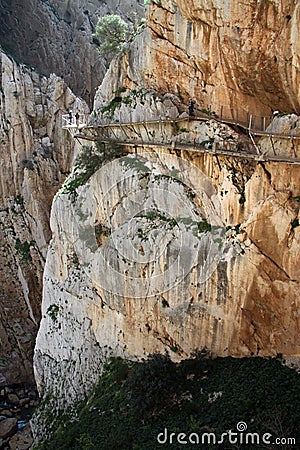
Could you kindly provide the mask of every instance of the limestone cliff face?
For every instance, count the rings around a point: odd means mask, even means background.
[[[123,62],[118,62],[119,68],[127,69],[122,75],[125,85],[132,88],[137,84],[163,92],[171,92],[186,101],[192,96],[203,107],[211,106],[218,113],[221,105],[242,109],[260,115],[266,115],[275,110],[300,113],[299,70],[299,5],[297,1],[269,0],[258,2],[244,2],[239,0],[219,1],[152,0],[149,5],[148,14],[148,25],[151,35],[142,37],[141,52],[135,47]],[[135,68],[143,66],[142,72]],[[134,57],[136,64],[131,64]]]
[[[48,409],[63,409],[89,391],[101,372],[103,362],[110,354],[139,359],[150,353],[167,351],[176,359],[188,357],[193,350],[206,346],[214,355],[259,356],[282,354],[288,357],[299,357],[299,248],[300,244],[299,209],[299,164],[256,161],[246,157],[222,156],[190,151],[165,150],[145,145],[143,153],[105,162],[109,149],[116,154],[118,149],[107,147],[105,155],[98,149],[95,156],[82,154],[80,163],[55,198],[51,219],[52,238],[45,267],[42,319],[35,350],[35,373],[40,393],[49,400],[34,419],[34,431],[42,436]],[[163,0],[150,2],[148,14],[149,29],[140,34],[120,58],[113,61],[96,95],[91,124],[100,119],[115,122],[176,117],[184,112],[188,97],[194,97],[200,106],[211,105],[217,112],[221,105],[243,108],[259,115],[278,109],[297,111],[299,106],[297,45],[298,7],[296,2],[270,1],[245,4],[233,0],[229,2],[191,2]],[[204,142],[209,150],[214,142],[229,142],[232,149],[248,143],[246,137],[211,119],[200,125],[183,125],[177,129],[171,124],[155,131],[138,131],[136,125],[124,131],[121,127],[109,136],[124,141],[139,133],[147,141],[164,136],[171,148],[173,142]],[[260,151],[266,154],[299,157],[299,143],[265,137],[260,140]],[[298,115],[275,118],[269,129],[277,132],[300,128]],[[93,163],[94,174],[89,173]]]
[[[72,0],[68,1],[62,0],[30,0],[22,3],[17,0],[0,0],[0,44],[7,51],[19,60],[32,65],[44,75],[55,73],[62,78],[75,93],[89,102],[93,98],[96,88],[102,80],[107,68],[107,61],[100,57],[96,49],[92,44],[92,36],[99,16],[109,13],[120,14],[125,20],[133,22],[135,12],[139,18],[144,14],[143,2],[139,0],[122,2],[118,0],[100,1],[94,0],[90,1]]]
[[[123,3],[113,0],[106,2],[72,0],[68,2],[52,0],[47,1],[33,0],[25,2],[0,0],[0,43],[8,53],[1,53],[1,97],[0,126],[1,140],[0,149],[1,159],[0,206],[1,276],[0,302],[1,306],[0,319],[0,385],[32,380],[32,353],[40,315],[42,275],[48,244],[51,234],[49,224],[50,209],[53,197],[71,168],[74,152],[74,144],[67,132],[62,130],[61,115],[71,107],[75,107],[84,112],[87,108],[83,101],[76,97],[62,80],[59,75],[79,94],[89,100],[93,97],[95,88],[103,78],[108,63],[100,59],[97,50],[91,45],[92,35],[98,16],[111,12],[119,13],[127,20],[134,20],[134,11],[140,17],[143,13],[143,5],[137,1]],[[34,66],[37,71],[24,66],[18,66],[11,57],[6,55],[14,55],[16,59]]]
[[[24,66],[19,66],[5,54],[1,52],[1,96],[0,129],[1,140],[0,149],[1,164],[0,169],[0,234],[1,248],[0,331],[1,352],[0,365],[0,385],[9,384],[32,380],[32,353],[40,315],[40,310],[42,283],[42,274],[50,236],[49,219],[51,203],[54,195],[61,185],[72,163],[74,151],[74,144],[66,131],[61,129],[61,115],[76,104],[80,110],[87,111],[85,104],[74,95],[61,79],[53,75],[47,78]]]
[[[101,372],[103,362],[109,355],[119,355],[128,358],[141,358],[150,353],[168,351],[174,359],[188,357],[192,351],[206,347],[215,355],[257,356],[283,354],[287,357],[299,357],[300,352],[298,311],[300,294],[299,249],[300,244],[299,209],[299,167],[281,163],[260,163],[239,159],[186,152],[172,154],[153,149],[140,154],[127,156],[104,165],[75,193],[68,182],[56,197],[53,205],[51,223],[53,237],[48,254],[44,277],[43,315],[37,340],[35,358],[35,374],[41,394],[51,396],[50,408],[64,408],[87,393]],[[34,427],[40,434],[43,429],[43,414],[48,415],[46,406],[43,413],[35,418]],[[80,172],[74,172],[73,179],[80,179]]]
[[[153,31],[155,67],[164,67],[165,73],[162,78],[157,71],[153,78],[160,87],[169,91],[174,83],[180,93],[202,99],[204,104],[237,106],[256,111],[268,112],[270,108],[290,111],[299,112],[299,5],[297,1],[271,0],[259,2],[243,2],[239,0],[224,2],[217,0],[209,1],[153,1],[149,15],[149,25]]]
[[[53,237],[48,254],[44,277],[43,315],[37,339],[35,355],[35,376],[42,396],[52,399],[33,421],[34,432],[42,437],[48,409],[63,409],[88,393],[101,373],[103,361],[109,356],[116,355],[134,359],[144,357],[150,353],[168,351],[174,359],[187,357],[196,349],[207,347],[214,355],[257,356],[283,354],[287,357],[300,357],[299,324],[300,264],[299,255],[300,236],[299,217],[299,167],[281,163],[260,163],[229,157],[218,157],[188,152],[173,154],[152,148],[149,152],[128,156],[105,165],[92,176],[87,184],[78,188],[76,195],[65,186],[56,197],[53,205],[51,223]]]

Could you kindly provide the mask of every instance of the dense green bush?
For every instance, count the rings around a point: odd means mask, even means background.
[[[65,194],[73,195],[73,199],[76,199],[78,187],[85,185],[92,175],[106,163],[112,160],[125,155],[120,146],[113,142],[109,143],[103,143],[97,140],[96,147],[92,146],[83,146],[75,161],[73,173],[66,179],[58,195]]]
[[[112,56],[118,53],[122,48],[128,39],[129,37],[129,27],[127,23],[118,15],[113,14],[99,17],[96,27],[96,31],[93,36],[99,52],[103,56]]]
[[[125,48],[126,44],[132,41],[136,35],[137,35],[146,27],[146,20],[143,18],[139,20],[137,13],[133,12],[132,15],[132,23],[126,23],[119,15],[113,14],[99,17],[96,27],[96,31],[93,35],[93,43],[97,48],[102,57],[110,59],[120,53]]]
[[[173,363],[168,356],[154,355],[142,363],[128,363],[118,358],[111,360],[93,393],[85,404],[79,409],[78,420],[61,424],[50,441],[40,446],[39,450],[102,450],[113,449],[152,450],[164,448],[178,449],[182,448],[220,449],[245,448],[250,449],[275,448],[280,449],[299,448],[300,438],[299,426],[300,416],[300,400],[299,375],[294,371],[284,366],[276,359],[246,358],[241,359],[227,358],[210,359],[205,352],[196,354],[194,358],[177,364]],[[157,435],[167,428],[169,432],[198,433],[213,432],[218,436],[230,429],[236,432],[236,424],[241,421],[247,422],[249,432],[262,434],[267,432],[276,437],[294,437],[297,441],[295,446],[249,446],[227,444],[213,445],[181,445],[175,442],[170,446],[157,443]]]

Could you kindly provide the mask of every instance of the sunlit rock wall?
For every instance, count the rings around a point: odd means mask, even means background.
[[[111,67],[111,72],[121,71],[122,84],[133,89],[136,85],[154,89],[162,93],[168,92],[177,95],[186,103],[191,96],[197,101],[199,107],[212,107],[218,114],[221,106],[243,109],[258,115],[267,115],[276,110],[300,113],[299,72],[299,3],[295,0],[290,2],[269,0],[258,2],[244,2],[237,0],[225,2],[217,0],[207,1],[164,0],[160,1],[152,0],[148,8],[148,25],[149,31],[140,36],[140,42],[126,55]],[[118,86],[112,84],[111,88],[112,94]]]
[[[106,164],[75,192],[68,183],[57,195],[53,205],[51,221],[53,237],[48,254],[44,277],[43,315],[37,339],[35,355],[35,375],[41,395],[52,399],[34,419],[34,432],[41,437],[49,408],[63,409],[85,395],[97,380],[106,358],[112,355],[135,359],[144,357],[151,353],[168,351],[174,360],[188,357],[194,350],[206,347],[216,356],[262,356],[282,354],[286,357],[299,357],[299,249],[300,241],[298,168],[289,164],[261,163],[234,158],[187,152],[173,154],[152,149],[140,155],[131,155]],[[75,172],[73,180],[80,176],[80,172]]]

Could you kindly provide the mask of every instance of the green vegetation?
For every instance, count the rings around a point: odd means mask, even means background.
[[[276,113],[276,117],[283,117],[291,114],[288,112],[281,112],[277,114]]]
[[[235,432],[237,423],[242,421],[247,424],[247,432],[263,434],[270,433],[273,441],[276,437],[294,437],[299,447],[300,437],[299,423],[300,417],[300,401],[299,374],[281,364],[280,359],[242,358],[244,359],[222,358],[211,359],[206,351],[195,353],[194,358],[177,363],[172,363],[168,356],[158,355],[151,356],[148,361],[140,363],[128,363],[119,358],[111,360],[93,393],[79,408],[77,417],[71,421],[61,420],[51,440],[37,446],[38,450],[108,450],[156,450],[165,447],[157,442],[157,435],[167,428],[169,432],[197,433],[201,436],[205,432],[216,433],[218,438],[229,429]],[[224,443],[220,447],[207,444],[205,446],[185,445],[186,449],[200,448],[204,450],[213,449],[251,448]],[[179,449],[183,447],[175,441],[171,447],[166,444],[165,448]],[[278,449],[296,448],[297,445],[292,447],[277,445]],[[251,450],[265,448],[261,446],[252,445]]]
[[[205,146],[209,149],[212,149],[213,144],[215,140],[215,138],[213,137],[208,138],[210,139],[204,140],[200,143],[201,146]]]
[[[120,96],[115,96],[108,104],[101,108],[101,113],[104,115],[110,116],[108,117],[111,118],[115,115],[114,114],[116,109],[119,108],[120,108],[122,101],[122,97]]]
[[[127,95],[122,95],[126,90],[126,88],[122,86],[116,90],[114,94],[114,98],[106,105],[102,107],[100,111],[103,116],[112,119],[116,110],[116,109],[120,108],[122,104],[130,105],[132,109],[136,108],[137,104],[137,100],[139,100],[141,104],[145,104],[145,96],[148,91],[144,89],[135,90],[135,89],[128,92]]]
[[[145,213],[140,213],[137,217],[145,218],[149,224],[143,229],[139,228],[137,231],[137,234],[140,239],[144,241],[148,239],[148,232],[151,230],[156,229],[162,224],[166,224],[170,230],[177,226],[181,223],[185,225],[187,229],[190,229],[194,235],[200,239],[200,234],[207,232],[211,232],[212,228],[205,218],[201,221],[196,221],[189,217],[170,217],[156,210],[152,210]]]
[[[299,220],[300,219],[294,219],[291,223],[292,229],[293,229],[299,226],[300,225]]]
[[[55,304],[53,304],[49,306],[47,310],[47,314],[51,317],[52,321],[55,322],[57,321],[57,317],[59,310],[59,306]]]
[[[64,194],[72,195],[74,200],[77,196],[77,188],[86,184],[89,179],[103,164],[123,155],[121,148],[116,143],[105,144],[101,142],[96,142],[96,148],[92,146],[83,146],[81,151],[75,161],[73,173],[65,180],[64,184],[59,192],[59,195]]]
[[[215,112],[210,110],[210,109],[203,108],[199,111],[203,113],[210,116],[212,115],[216,117],[217,117],[216,113]]]
[[[239,234],[243,232],[245,230],[241,230],[241,225],[240,223],[235,225],[230,225],[226,226],[226,231],[231,230],[232,230],[237,234]]]
[[[19,205],[23,207],[24,206],[24,202],[23,197],[19,194],[18,194],[14,196],[14,200],[16,205]]]
[[[231,176],[231,180],[233,184],[237,190],[240,196],[239,201],[240,204],[244,204],[246,202],[245,191],[245,181],[243,176],[243,172],[238,171],[233,165],[228,168]]]
[[[187,194],[188,198],[192,201],[196,198],[196,193],[190,188],[188,188]]]
[[[96,46],[101,56],[108,58],[112,58],[123,50],[128,42],[132,41],[134,37],[142,31],[146,24],[145,18],[139,21],[136,13],[133,13],[133,24],[128,24],[118,15],[114,14],[102,16],[98,20],[95,33],[93,36],[93,42]]]
[[[123,158],[122,159],[122,164],[128,169],[132,169],[136,171],[136,172],[140,172],[144,174],[149,174],[150,176],[151,172],[150,169],[146,166],[140,157],[139,158],[137,157],[134,158],[130,157],[125,157]]]
[[[33,245],[34,247],[35,242],[36,241],[32,240],[29,242],[25,241],[23,242],[22,243],[18,237],[16,240],[15,248],[20,256],[21,256],[21,261],[25,263],[29,262],[32,260],[30,252],[30,249]]]
[[[97,46],[99,53],[103,56],[113,56],[121,51],[125,44],[129,38],[129,27],[127,23],[118,15],[113,14],[111,15],[107,15],[99,18],[96,27],[96,31],[93,36],[94,42]]]
[[[75,269],[79,269],[80,265],[80,260],[79,262],[78,256],[75,250],[73,250],[70,255],[68,261],[68,269],[75,268]]]
[[[199,233],[201,233],[210,232],[212,228],[210,224],[206,221],[208,220],[204,218],[203,221],[195,222],[193,220],[193,224],[197,225],[196,226],[195,234],[197,237]]]

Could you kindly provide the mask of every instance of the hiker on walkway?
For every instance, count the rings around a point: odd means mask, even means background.
[[[69,125],[72,125],[73,117],[73,113],[71,109],[69,112]]]
[[[190,99],[188,104],[188,108],[189,116],[195,116],[194,109],[195,105],[195,101],[191,99]]]
[[[75,116],[76,123],[77,129],[79,126],[79,120],[80,116],[78,111],[76,111]]]

